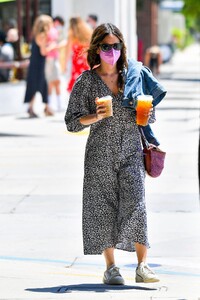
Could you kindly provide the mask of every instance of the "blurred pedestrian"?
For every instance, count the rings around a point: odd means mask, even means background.
[[[65,24],[65,23],[64,19],[60,16],[57,16],[53,18],[55,28],[57,29],[58,33],[58,40],[59,42],[66,41]],[[65,52],[66,52],[64,47],[61,47],[59,50],[59,60],[62,74],[63,73],[65,72]]]
[[[40,15],[35,21],[33,26],[32,35],[33,36],[31,49],[30,64],[28,69],[26,90],[24,102],[29,104],[28,113],[30,117],[38,117],[34,110],[34,105],[36,92],[41,92],[42,100],[45,105],[44,111],[46,115],[54,115],[48,104],[48,91],[47,82],[45,76],[45,57],[47,53],[46,45],[47,43],[47,34],[53,21],[51,17],[47,15]]]
[[[161,52],[159,46],[155,45],[146,50],[145,57],[145,65],[150,68],[154,75],[158,75],[160,72],[160,66],[162,63],[162,57]]]
[[[12,46],[14,50],[14,59],[17,60],[19,59],[19,55],[18,50],[19,52],[18,45],[20,41],[19,40],[19,35],[17,25],[17,21],[15,19],[11,18],[12,19],[8,19],[8,20],[4,26],[6,35],[7,37],[7,42],[11,43]]]
[[[14,50],[11,44],[8,42],[7,41],[6,33],[2,31],[0,31],[0,62],[10,62],[14,60]],[[11,68],[0,68],[0,82],[6,82],[10,80],[11,76]]]
[[[61,92],[60,88],[61,70],[59,59],[59,49],[62,47],[66,46],[66,41],[64,40],[60,40],[59,33],[58,29],[57,28],[53,22],[52,22],[49,29],[47,33],[46,50],[47,51],[46,55],[45,70],[45,75],[47,80],[48,86],[48,100],[49,106],[51,106],[53,102],[53,93],[54,89],[55,89],[57,101],[57,109],[60,110],[61,108]],[[45,114],[48,115],[50,112],[50,116],[53,113],[48,111],[50,110],[45,110]]]
[[[54,27],[57,29],[58,33],[58,38],[59,42],[66,38],[64,28],[65,23],[64,19],[60,16],[57,16],[53,18]]]
[[[95,14],[89,14],[87,18],[87,22],[91,27],[93,30],[97,27],[98,20],[98,16]]]
[[[86,22],[79,17],[72,17],[69,22],[69,26],[67,42],[66,51],[66,65],[67,65],[71,58],[71,76],[68,83],[67,92],[71,92],[72,89],[75,81],[80,74],[84,71],[89,69],[89,67],[87,61],[87,55],[86,51],[89,45],[92,33],[92,30]]]
[[[18,41],[19,37],[17,28],[10,28],[7,32],[7,41],[11,43],[14,43]]]
[[[115,248],[132,252],[136,250],[138,263],[136,271],[136,282],[155,282],[159,281],[157,276],[146,263],[147,253],[149,246],[147,230],[147,215],[145,201],[145,171],[139,130],[136,121],[136,111],[122,107],[124,96],[125,77],[124,73],[127,68],[126,48],[123,36],[119,29],[111,23],[99,25],[94,31],[88,52],[88,61],[90,69],[82,74],[77,80],[71,93],[65,119],[68,130],[74,132],[80,131],[89,126],[91,127],[86,147],[84,176],[83,199],[83,233],[84,255],[104,254],[107,269],[104,273],[103,282],[107,284],[119,285],[124,284],[124,280],[115,264],[114,250]],[[135,67],[131,67],[128,73],[134,76],[137,83],[134,87],[139,94],[144,93],[150,90],[154,99],[157,103],[167,94],[149,70],[144,67],[139,62],[135,62]],[[98,104],[99,98],[108,95],[112,96],[113,112],[108,115],[105,104]],[[154,122],[154,109],[148,116],[150,122]]]

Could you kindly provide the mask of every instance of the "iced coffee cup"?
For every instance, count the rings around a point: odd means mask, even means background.
[[[152,104],[153,98],[151,95],[139,95],[137,98],[136,113],[137,111],[136,118],[136,123],[139,125],[146,126],[148,123],[150,109],[152,108]]]
[[[97,105],[104,105],[106,108],[106,113],[105,117],[108,117],[113,116],[112,100],[112,98],[109,94],[108,96],[106,96],[99,98],[96,102]]]

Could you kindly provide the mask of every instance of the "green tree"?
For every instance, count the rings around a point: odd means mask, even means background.
[[[184,2],[183,11],[184,15],[197,18],[200,18],[200,1],[196,0],[184,0]]]
[[[184,0],[184,5],[182,11],[183,14],[185,15],[187,24],[188,27],[193,30],[196,31],[200,32],[200,1],[198,0]]]

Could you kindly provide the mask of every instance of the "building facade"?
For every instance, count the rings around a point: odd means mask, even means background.
[[[31,38],[31,27],[36,16],[42,13],[48,14],[53,16],[60,15],[65,21],[67,30],[69,19],[71,16],[78,15],[85,19],[87,18],[88,14],[96,14],[98,17],[98,23],[111,22],[118,26],[124,35],[128,50],[128,55],[137,58],[137,48],[136,25],[136,0],[100,0],[102,1],[94,0],[22,0],[5,0],[7,1],[0,0],[0,29],[5,27],[9,19],[14,19],[16,21],[20,35],[25,41],[29,43]]]
[[[144,56],[147,48],[151,46],[159,44],[158,43],[158,11],[159,7],[158,6],[158,1],[154,0],[137,0],[137,26],[138,48],[138,59],[142,61],[144,61]]]
[[[102,1],[94,0],[65,0],[67,1],[59,0],[52,0],[52,16],[61,15],[66,22],[66,26],[67,28],[69,18],[73,15],[78,15],[86,20],[88,14],[96,14],[98,17],[98,24],[102,23],[109,22],[113,23],[120,28],[125,38],[128,50],[128,55],[132,57],[137,57],[137,47],[136,24],[136,0],[100,0]]]

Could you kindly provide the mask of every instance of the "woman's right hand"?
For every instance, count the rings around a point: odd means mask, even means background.
[[[99,100],[98,96],[95,100],[96,106],[96,114],[97,120],[101,120],[106,117],[106,106],[103,104],[98,104],[98,98]]]

